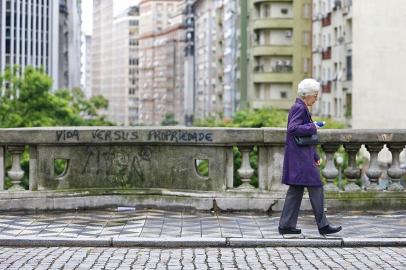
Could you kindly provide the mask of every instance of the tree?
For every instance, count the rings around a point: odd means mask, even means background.
[[[161,123],[162,126],[173,126],[178,124],[178,122],[177,122],[173,113],[166,113],[164,118]]]
[[[45,73],[43,69],[38,69],[28,66],[23,70],[17,66],[6,69],[4,73],[0,75],[0,85],[1,89],[0,104],[0,127],[27,127],[56,126],[113,125],[110,122],[106,121],[104,117],[97,114],[97,111],[107,107],[108,103],[103,97],[99,96],[86,99],[83,93],[80,89],[50,91],[52,84],[52,79]]]

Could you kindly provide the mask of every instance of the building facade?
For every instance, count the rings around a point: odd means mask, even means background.
[[[90,35],[85,35],[84,40],[85,38],[84,47],[85,45],[84,56],[85,56],[84,61],[84,68],[83,66],[84,73],[84,77],[83,79],[84,83],[82,87],[86,97],[90,98],[92,95],[92,36]]]
[[[72,88],[78,88],[82,85],[80,84],[81,76],[81,0],[59,0],[59,46],[58,69],[58,89],[65,88],[71,89]]]
[[[406,97],[403,93],[403,82],[401,78],[406,72],[406,68],[402,63],[406,61],[406,32],[403,26],[406,21],[406,12],[404,8],[404,2],[400,0],[389,0],[383,4],[378,2],[363,0],[353,1],[349,0],[333,1],[322,0],[313,2],[313,59],[313,76],[317,78],[322,82],[323,90],[319,103],[319,107],[315,110],[319,115],[330,116],[334,119],[345,121],[353,128],[404,128],[406,117]]]
[[[139,9],[138,6],[133,6],[115,17],[113,11],[114,9],[113,0],[95,0],[93,10],[94,14],[93,19],[92,54],[91,76],[92,96],[101,95],[108,100],[108,109],[101,112],[106,115],[109,120],[119,125],[134,125],[138,124],[138,60]]]
[[[137,5],[126,10],[121,14],[115,17],[113,24],[114,33],[113,38],[113,76],[111,89],[112,95],[111,109],[114,113],[116,119],[121,119],[118,123],[125,125],[125,126],[138,124],[138,114],[139,98],[138,87],[139,83],[138,78],[138,46],[139,24],[139,9]]]
[[[216,65],[218,64],[217,52],[223,49],[218,47],[218,39],[223,40],[221,36],[217,34],[216,8],[219,1],[199,0],[195,2],[194,10],[195,16],[194,24],[195,26],[195,34],[194,38],[195,44],[194,64],[195,84],[195,94],[194,101],[195,105],[194,112],[194,118],[201,119],[211,116],[216,116],[216,90],[222,92],[223,88],[216,89],[216,83],[218,86],[220,82],[219,77],[223,75],[218,73],[224,67]]]
[[[222,119],[230,119],[236,110],[237,102],[236,88],[237,66],[237,40],[236,36],[237,30],[237,9],[238,1],[232,0],[199,0],[194,2],[194,20],[195,34],[194,38],[195,49],[194,53],[195,69],[194,71],[195,77],[194,117],[198,119],[209,117],[216,117]]]
[[[36,67],[42,67],[53,79],[53,89],[64,88],[80,87],[80,15],[80,1],[54,1],[46,0],[42,1],[20,0],[5,0],[0,3],[0,16],[1,20],[0,35],[0,70],[3,71],[8,66],[18,65],[22,67],[29,65]]]
[[[312,65],[313,67],[312,76],[318,80],[322,86],[322,92],[320,96],[319,101],[313,110],[315,114],[325,117],[330,117],[338,121],[345,122],[351,126],[352,106],[352,45],[353,41],[352,34],[352,2],[344,0],[342,1],[320,1],[318,0],[313,2],[313,10]]]
[[[42,3],[31,1],[5,0],[0,3],[1,19],[1,24],[0,35],[1,39],[0,70],[4,71],[7,66],[19,65],[21,68],[30,65],[37,67],[43,67],[46,72],[54,79],[54,89],[58,84],[58,32],[59,2],[47,0]]]
[[[185,55],[184,51],[185,45],[185,29],[183,21],[183,13],[185,6],[185,1],[169,0],[156,1],[150,0],[145,0],[140,2],[140,26],[139,49],[139,89],[140,107],[139,120],[141,124],[150,125],[160,125],[162,121],[168,114],[172,114],[178,123],[184,123],[184,67]]]
[[[100,111],[100,113],[106,115],[109,120],[114,121],[120,120],[121,119],[116,119],[112,116],[114,113],[110,106],[111,102],[111,88],[113,77],[113,53],[112,49],[113,43],[113,0],[93,0],[93,12],[92,49],[92,62],[91,73],[92,95],[94,96],[101,95],[109,101],[109,106],[106,110]]]
[[[246,69],[247,78],[246,89],[246,95],[241,96],[241,102],[246,103],[252,108],[271,107],[283,109],[289,109],[296,96],[297,85],[302,79],[311,76],[311,4],[311,0],[287,1],[262,1],[252,0],[247,2],[248,18],[247,23],[248,27],[247,40],[248,63]],[[239,68],[243,77],[246,62],[241,62]],[[244,82],[240,91],[244,91]],[[239,37],[244,40],[244,34]],[[246,50],[242,46],[241,51]],[[245,81],[244,77],[239,80]],[[241,9],[246,8],[241,5]]]

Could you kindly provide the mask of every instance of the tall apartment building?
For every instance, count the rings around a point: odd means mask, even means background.
[[[111,87],[113,83],[113,18],[114,14],[113,7],[113,0],[93,0],[93,14],[92,47],[92,68],[91,66],[92,92],[92,96],[102,95],[109,101],[109,107],[105,110],[99,113],[106,115],[109,120],[114,121],[119,121],[123,122],[123,119],[117,119],[114,115],[111,105],[115,102],[112,98]]]
[[[236,38],[237,26],[237,20],[236,16],[238,1],[232,0],[198,0],[194,2],[195,34],[195,52],[194,56],[195,60],[195,109],[194,114],[195,118],[200,119],[210,116],[225,118],[231,118],[236,109],[236,85],[237,67],[236,62],[237,42]]]
[[[217,51],[223,48],[217,48],[218,40],[224,40],[221,36],[217,34],[216,5],[220,1],[204,0],[195,1],[194,7],[195,17],[194,23],[195,27],[195,62],[194,70],[195,78],[195,100],[194,117],[197,119],[201,119],[210,116],[214,116],[219,112],[215,110],[216,102],[216,91],[224,91],[221,89],[216,89],[216,84],[219,86],[220,81],[218,81],[222,69],[222,66],[217,66]]]
[[[114,122],[119,125],[133,125],[138,123],[138,71],[137,67],[138,63],[138,40],[139,10],[137,6],[132,7],[115,17],[113,11],[113,0],[94,0],[94,6],[92,48],[92,64],[91,68],[92,88],[92,95],[102,95],[108,100],[109,104],[107,110],[100,112],[106,115],[109,120]]]
[[[240,89],[242,95],[240,100],[243,104],[247,102],[251,108],[270,107],[289,109],[296,96],[297,85],[302,79],[311,76],[311,0],[269,1],[247,0],[248,20],[245,24],[246,16],[241,15],[241,28],[248,24],[247,44],[242,43],[240,59],[244,59],[245,47],[248,48],[247,81],[246,87],[245,79],[241,77],[245,76],[245,61],[240,62],[240,80],[242,85]],[[242,28],[240,38],[244,39],[244,33]],[[241,13],[243,15],[245,6],[241,6]]]
[[[81,0],[59,0],[59,49],[58,68],[59,72],[58,84],[58,88],[69,88],[69,89],[81,86],[80,82],[81,78]]]
[[[314,109],[313,112],[320,116],[331,117],[336,120],[350,124],[352,107],[352,23],[352,5],[351,1],[314,1],[313,6],[313,46],[312,53],[313,77],[317,79],[322,85],[322,93],[317,104]]]
[[[118,119],[120,124],[129,125],[136,125],[138,122],[138,114],[139,98],[138,87],[139,83],[138,78],[138,46],[139,24],[139,9],[137,5],[129,8],[115,18],[113,24],[114,33],[113,38],[113,77],[111,89],[112,95],[114,102],[111,103],[111,108],[114,112],[115,118]]]
[[[403,93],[403,82],[401,78],[406,72],[406,67],[398,63],[406,62],[406,32],[403,26],[406,22],[406,11],[401,8],[405,3],[401,0],[390,0],[383,3],[373,1],[361,0],[354,1],[348,0],[335,1],[319,0],[313,2],[313,76],[322,81],[323,89],[318,106],[314,111],[320,115],[329,116],[337,120],[344,120],[354,128],[404,128],[404,123],[406,119],[406,97]]]
[[[80,17],[78,16],[80,9],[80,1],[58,1],[44,0],[40,1],[20,0],[3,0],[0,4],[0,71],[3,71],[8,66],[18,65],[22,67],[29,65],[36,67],[42,67],[53,79],[53,89],[61,88],[80,87]]]
[[[140,2],[140,26],[139,49],[139,86],[140,108],[139,119],[140,123],[148,125],[159,125],[168,113],[173,114],[179,123],[184,123],[184,107],[183,103],[184,97],[184,63],[185,31],[183,21],[183,13],[185,6],[185,2],[181,0],[144,0]]]
[[[237,57],[238,46],[237,41],[237,35],[238,29],[237,18],[238,2],[233,0],[223,0],[217,12],[218,34],[223,38],[222,42],[220,38],[217,46],[223,49],[218,60],[218,66],[223,66],[224,75],[218,78],[220,90],[222,85],[222,91],[217,91],[218,110],[223,112],[223,117],[227,119],[231,118],[237,110],[239,106],[239,101],[240,97],[236,87],[237,77],[238,72]]]

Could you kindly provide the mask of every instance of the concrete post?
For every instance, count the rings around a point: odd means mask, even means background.
[[[21,156],[24,151],[24,146],[8,146],[8,151],[11,153],[12,157],[12,166],[11,170],[8,171],[8,175],[12,181],[13,185],[9,190],[20,191],[20,190],[24,190],[24,188],[20,186],[21,180],[24,176],[24,172],[21,168],[20,160]]]
[[[344,174],[348,179],[349,182],[345,188],[345,191],[359,191],[361,190],[359,186],[354,182],[361,177],[361,170],[357,167],[356,160],[356,156],[360,148],[360,144],[345,144],[344,147],[347,152],[348,152],[349,158],[349,166],[344,170]]]
[[[335,153],[338,149],[340,145],[336,143],[327,143],[322,145],[322,149],[325,150],[327,163],[325,167],[322,171],[322,175],[327,178],[327,182],[328,182],[325,187],[326,192],[327,191],[339,191],[338,187],[335,186],[333,182],[334,180],[338,175],[338,171],[334,163],[334,155]]]
[[[382,143],[369,143],[365,145],[367,149],[370,153],[370,164],[368,169],[366,173],[370,180],[370,184],[367,188],[367,190],[373,191],[377,191],[380,189],[378,185],[378,181],[380,176],[381,176],[382,172],[378,165],[378,153],[381,151],[382,147]]]

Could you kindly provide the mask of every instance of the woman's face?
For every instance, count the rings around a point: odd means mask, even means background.
[[[315,92],[310,95],[304,97],[304,101],[307,106],[311,106],[317,101],[318,97],[318,92]]]

